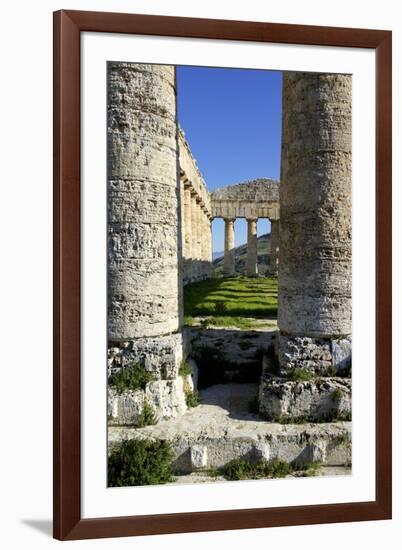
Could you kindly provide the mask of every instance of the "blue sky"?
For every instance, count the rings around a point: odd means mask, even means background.
[[[199,168],[210,191],[226,185],[263,177],[279,179],[280,171],[281,109],[282,73],[274,71],[177,66],[178,120],[183,129]],[[223,220],[214,220],[213,225],[213,251],[223,251]],[[246,243],[246,220],[237,220],[235,228],[236,232],[236,245]],[[265,220],[260,220],[258,226],[258,235],[268,232],[270,224]]]

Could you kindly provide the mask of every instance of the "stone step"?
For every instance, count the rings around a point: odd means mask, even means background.
[[[280,459],[286,462],[298,461],[306,463],[317,462],[327,466],[349,466],[351,461],[351,422],[343,422],[312,424],[312,423],[284,425],[265,421],[252,411],[258,391],[258,384],[221,384],[200,391],[201,405],[187,411],[183,416],[164,421],[156,425],[143,428],[117,427],[109,427],[108,436],[109,451],[125,439],[140,439],[163,440],[170,443],[174,451],[174,469],[177,474],[182,474],[222,467],[233,459],[244,458],[257,461],[262,458],[268,460]]]

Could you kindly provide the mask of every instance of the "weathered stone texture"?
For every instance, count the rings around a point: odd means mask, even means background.
[[[181,251],[181,236],[179,232],[178,173],[178,161],[174,67],[115,62],[108,64],[108,186],[109,310],[108,314],[109,337],[113,342],[171,333],[179,329],[180,287],[178,264]]]
[[[119,395],[113,388],[109,388],[108,393],[108,425],[135,426],[138,422],[144,409],[145,403],[151,408],[157,421],[165,420],[176,417],[183,414],[187,409],[185,398],[184,385],[183,377],[179,377],[172,380],[159,380],[151,382],[147,385],[145,390],[127,391]]]
[[[261,178],[256,180],[228,186],[217,189],[211,193],[211,204],[212,216],[216,218],[264,218],[279,219],[279,182],[268,178]]]
[[[292,73],[284,73],[283,88],[283,125],[280,200],[281,207],[279,261],[279,328],[284,333],[296,335],[324,336],[349,335],[351,331],[351,91],[352,80],[350,75]]]
[[[224,276],[233,276],[235,273],[235,259],[234,252],[235,244],[234,225],[235,219],[224,219],[225,224],[224,257]]]
[[[116,344],[110,347],[108,351],[108,369],[109,375],[120,370],[134,365],[138,365],[153,373],[156,378],[161,379],[173,379],[177,377],[180,365],[183,359],[189,353],[189,342],[187,338],[180,333],[170,335],[150,338],[140,338]]]
[[[351,380],[344,378],[325,378],[303,382],[289,381],[279,378],[263,377],[260,385],[259,402],[259,409],[261,414],[270,421],[274,421],[282,417],[298,418],[305,417],[312,421],[332,420],[351,413]]]
[[[278,353],[278,357],[281,368],[282,375],[286,376],[286,371],[291,369],[298,368],[320,375],[324,375],[331,369],[338,375],[351,367],[351,338],[341,338],[337,339],[327,338],[313,338],[305,336],[293,336],[281,335],[279,338]]]
[[[247,249],[247,270],[246,272],[248,276],[257,276],[257,220],[253,219],[247,219],[248,228]]]
[[[184,284],[210,278],[212,274],[212,236],[210,222],[211,213],[210,196],[204,180],[185,138],[184,132],[180,129],[179,134],[179,147],[181,190],[181,201],[183,225],[181,229],[183,244],[183,255],[182,259],[183,269],[182,274]]]

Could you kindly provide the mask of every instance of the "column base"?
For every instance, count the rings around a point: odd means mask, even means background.
[[[277,354],[281,375],[286,376],[289,371],[296,368],[311,372],[318,375],[328,376],[329,375],[335,376],[342,375],[351,370],[352,354],[352,336],[316,337],[287,335],[280,333],[277,340]]]

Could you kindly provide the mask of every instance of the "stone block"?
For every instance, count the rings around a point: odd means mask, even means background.
[[[266,376],[261,380],[259,395],[260,414],[270,421],[286,418],[293,419],[303,418],[313,421],[322,421],[348,417],[351,413],[351,379],[343,378],[324,378],[301,382]]]
[[[114,388],[108,388],[108,422],[110,426],[135,426],[140,418],[146,402],[153,410],[157,421],[166,420],[182,415],[187,410],[183,380],[180,376],[175,380],[159,380],[149,383],[144,390],[127,391],[119,395]]]

